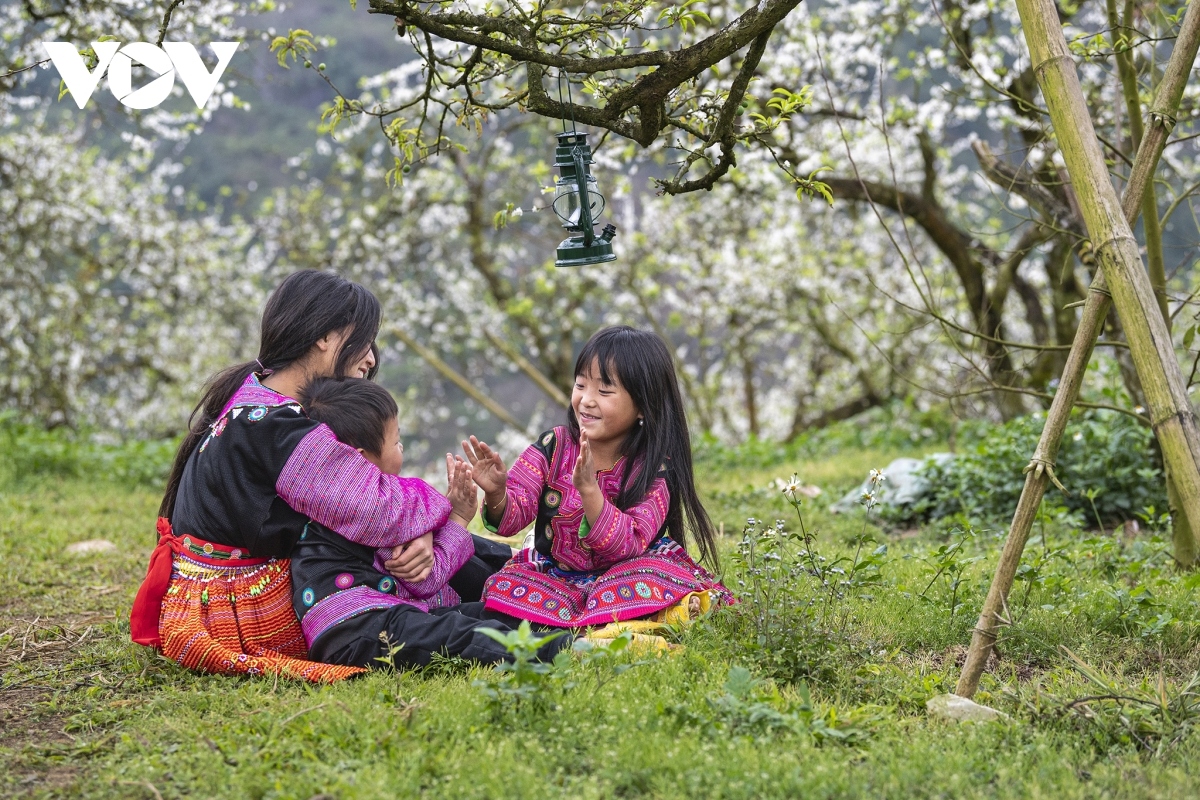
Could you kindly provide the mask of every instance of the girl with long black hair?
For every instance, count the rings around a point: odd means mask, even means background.
[[[312,379],[327,377],[372,377],[376,368],[374,340],[380,325],[380,304],[367,289],[331,273],[302,270],[287,277],[268,300],[263,316],[258,357],[221,372],[208,384],[175,459],[160,510],[158,544],[130,615],[133,641],[155,647],[184,666],[210,672],[239,673],[271,672],[318,681],[338,680],[363,670],[308,661],[304,637],[292,607],[289,555],[310,519],[361,545],[373,547],[386,538],[405,547],[386,567],[401,581],[423,581],[433,564],[432,533],[448,523],[450,502],[422,480],[384,474],[354,448],[338,441],[329,427],[309,418],[296,398]],[[506,656],[491,639],[473,632],[479,621],[455,613],[437,618],[437,636],[489,655],[481,660],[499,660]],[[378,591],[378,608],[390,608],[395,602]],[[351,610],[356,615],[375,606],[359,603]]]
[[[512,536],[534,522],[534,542],[486,582],[486,609],[550,626],[579,627],[651,616],[682,604],[683,613],[732,600],[728,590],[686,553],[689,534],[704,561],[716,566],[715,530],[695,491],[689,432],[670,352],[658,335],[625,326],[604,328],[591,337],[578,357],[567,425],[543,433],[507,472],[498,453],[474,437],[462,444],[484,494],[484,524],[501,536]]]

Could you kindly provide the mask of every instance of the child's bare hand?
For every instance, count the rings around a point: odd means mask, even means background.
[[[399,580],[416,583],[424,580],[432,570],[434,563],[433,532],[429,532],[407,543],[403,548],[384,564],[386,570]]]
[[[500,455],[485,443],[479,440],[475,436],[471,436],[468,441],[462,441],[462,447],[473,472],[475,482],[487,494],[492,496],[503,495],[507,482],[507,469]]]
[[[578,456],[575,463],[572,475],[572,482],[577,491],[582,495],[592,490],[599,491],[599,487],[596,478],[596,470],[592,453],[586,432],[580,430],[580,447]]]
[[[478,508],[478,493],[471,466],[461,458],[447,453],[446,460],[448,486],[447,497],[451,502],[453,514],[468,521],[474,517]]]

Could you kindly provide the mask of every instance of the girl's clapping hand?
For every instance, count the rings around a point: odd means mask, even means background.
[[[446,460],[448,487],[447,496],[452,506],[452,516],[457,517],[456,521],[465,527],[476,514],[478,507],[478,493],[472,467],[461,458],[447,453]]]
[[[462,441],[462,447],[470,464],[475,483],[488,495],[502,495],[506,487],[507,481],[507,469],[499,454],[474,436],[470,436],[469,441]]]
[[[599,491],[599,486],[596,477],[596,469],[591,447],[586,432],[580,430],[580,447],[572,475],[572,482],[577,491],[582,495],[586,495],[591,490]]]

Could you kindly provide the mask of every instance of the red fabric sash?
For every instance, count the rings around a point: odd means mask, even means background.
[[[136,643],[160,649],[159,623],[163,599],[169,589],[172,573],[172,553],[181,553],[198,562],[211,566],[254,566],[266,563],[270,559],[246,557],[241,550],[209,542],[191,535],[181,537],[174,534],[168,519],[160,517],[157,521],[158,543],[151,555],[146,576],[135,597],[130,616],[131,638]]]

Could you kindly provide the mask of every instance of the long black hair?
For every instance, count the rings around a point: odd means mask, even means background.
[[[584,374],[596,363],[602,381],[609,384],[619,383],[630,395],[634,405],[643,417],[643,424],[632,427],[618,451],[627,458],[627,466],[615,504],[623,511],[642,501],[662,467],[670,496],[666,525],[671,538],[685,547],[685,527],[697,545],[702,558],[715,567],[717,562],[715,529],[695,490],[689,430],[670,351],[659,335],[627,326],[611,326],[598,331],[585,344],[575,364],[574,376]],[[573,439],[579,442],[580,428],[573,408],[568,408],[568,428]]]
[[[349,334],[336,360],[335,374],[341,375],[372,348],[381,322],[380,305],[372,293],[364,287],[328,272],[305,270],[290,274],[274,291],[264,308],[257,359],[232,366],[211,377],[205,386],[203,396],[190,415],[188,430],[174,460],[158,515],[169,519],[173,512],[181,478],[188,459],[224,407],[252,372],[260,370],[267,372],[283,369],[306,356],[318,340],[333,332],[348,330]],[[367,376],[374,378],[377,366]]]

